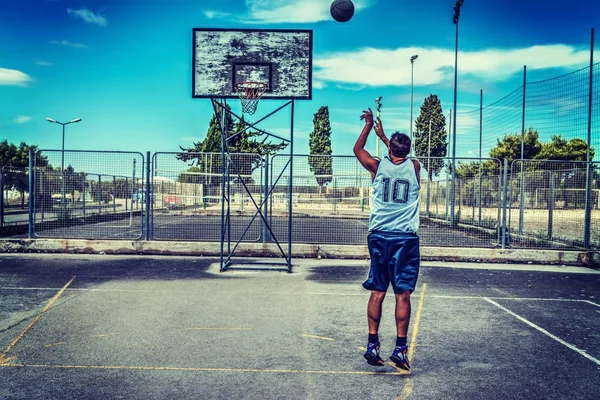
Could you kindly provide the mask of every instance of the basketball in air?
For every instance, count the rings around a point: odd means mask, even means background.
[[[355,9],[353,2],[349,0],[334,0],[331,5],[330,10],[331,15],[336,21],[341,22],[347,22],[353,17]]]

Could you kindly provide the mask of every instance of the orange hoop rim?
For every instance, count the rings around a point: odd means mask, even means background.
[[[263,82],[251,81],[244,81],[242,82],[237,82],[235,85],[236,91],[241,99],[251,99],[260,98],[265,91],[266,91],[268,87],[267,83]]]

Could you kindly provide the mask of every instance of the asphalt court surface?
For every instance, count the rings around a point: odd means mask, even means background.
[[[366,304],[369,293],[360,286],[368,271],[368,261],[295,259],[293,273],[250,269],[265,267],[259,260],[238,260],[234,269],[221,273],[215,257],[175,257],[26,254],[0,254],[0,399],[243,399],[565,399],[599,399],[600,389],[600,272],[580,267],[490,265],[423,263],[417,289],[412,295],[412,314],[409,338],[412,372],[406,373],[389,364],[379,368],[369,366],[362,357],[366,339]],[[385,301],[380,336],[386,362],[395,342],[392,294]]]
[[[328,217],[314,217],[294,215],[292,227],[292,240],[296,243],[319,244],[357,244],[364,245],[368,229],[368,214],[364,218]],[[173,211],[171,212],[155,212],[152,221],[152,237],[156,240],[221,241],[221,215],[192,215]],[[35,232],[38,238],[52,238],[136,239],[142,236],[141,218],[137,216],[132,219],[126,218],[118,220],[98,223],[80,224],[67,227],[49,226]],[[422,221],[419,231],[422,245],[430,246],[477,247],[494,247],[499,240],[496,235],[483,234],[475,229],[469,232],[452,230],[436,224],[428,224]],[[235,243],[243,236],[243,242],[259,241],[262,227],[259,215],[253,221],[251,215],[231,215],[231,240]],[[271,230],[280,243],[287,243],[288,223],[287,217],[276,216],[268,218]],[[24,233],[19,237],[27,237]]]

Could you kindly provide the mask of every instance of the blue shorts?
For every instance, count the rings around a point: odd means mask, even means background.
[[[419,238],[416,234],[410,233],[371,232],[367,238],[371,264],[368,279],[363,283],[363,287],[368,290],[375,291],[386,292],[391,282],[395,294],[399,294],[407,291],[414,291],[418,277],[420,262],[420,257]]]

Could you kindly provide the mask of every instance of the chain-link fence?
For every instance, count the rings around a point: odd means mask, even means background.
[[[354,156],[323,156],[293,155],[293,187],[291,196],[293,224],[292,241],[298,243],[346,243],[350,244],[361,243],[365,241],[368,225],[371,176],[360,164]],[[274,188],[274,194],[270,200],[270,218],[280,218],[288,213],[290,200],[288,196],[289,175],[282,175],[289,167],[290,156],[275,155],[271,162],[270,183]],[[287,224],[280,224],[279,231],[283,236],[288,235]]]
[[[39,150],[34,156],[33,201],[31,220],[35,237],[113,239],[137,239],[142,237],[142,217],[145,209],[144,158],[141,153],[125,152]]]
[[[458,158],[453,162],[451,158],[432,157],[420,159],[422,167],[421,180],[421,223],[420,234],[422,243],[431,246],[480,247],[493,247],[501,245],[502,170],[501,160],[493,159]],[[456,168],[456,180],[452,179],[452,168]]]
[[[485,95],[482,91],[481,107],[474,109],[457,111],[457,156],[464,156],[466,152],[482,157],[497,157],[490,153],[505,136],[509,135],[518,137],[518,148],[516,154],[505,154],[511,158],[521,158],[521,140],[524,140],[522,159],[538,158],[539,147],[527,142],[526,132],[535,132],[540,143],[545,144],[551,143],[557,137],[568,142],[576,138],[596,149],[600,149],[600,136],[591,134],[591,127],[598,126],[600,115],[600,63],[590,66],[554,78],[535,81],[525,80],[524,84],[502,98],[484,106],[483,99]],[[586,160],[583,158],[577,158],[572,154],[571,159]]]
[[[565,161],[531,160],[516,160],[510,167],[508,198],[507,205],[509,209],[508,223],[510,243],[512,247],[542,248],[567,248],[572,247],[581,248],[586,247],[586,231],[591,235],[589,244],[597,248],[600,244],[600,232],[598,223],[600,219],[600,191],[597,184],[598,170],[598,163],[592,163]],[[589,190],[585,190],[589,181]]]
[[[261,218],[255,215],[264,198],[264,159],[257,154],[246,153],[229,155],[230,162],[223,163],[222,153],[187,153],[155,153],[153,157],[153,169],[151,175],[152,192],[154,197],[152,217],[152,238],[159,240],[183,240],[220,241],[223,233],[236,240],[242,237],[244,241],[256,241],[260,239],[263,225]],[[221,215],[228,219],[222,222]],[[227,227],[222,233],[222,224]],[[223,176],[230,177],[224,180]]]
[[[327,244],[364,244],[368,230],[371,190],[371,176],[354,157],[294,155],[292,163],[289,155],[263,156],[255,154],[231,154],[223,156],[219,153],[154,153],[149,166],[142,153],[71,151],[43,150],[36,153],[33,164],[31,214],[24,214],[30,221],[33,237],[59,238],[176,240],[216,242],[256,241],[285,243],[290,235],[294,243]],[[420,235],[423,246],[543,248],[600,248],[600,189],[598,185],[598,163],[537,160],[518,160],[509,165],[496,159],[430,157],[421,159]],[[29,190],[19,196],[13,193],[11,199],[20,206],[27,204]],[[5,199],[9,181],[6,167],[3,176]],[[13,172],[29,181],[25,169]]]

